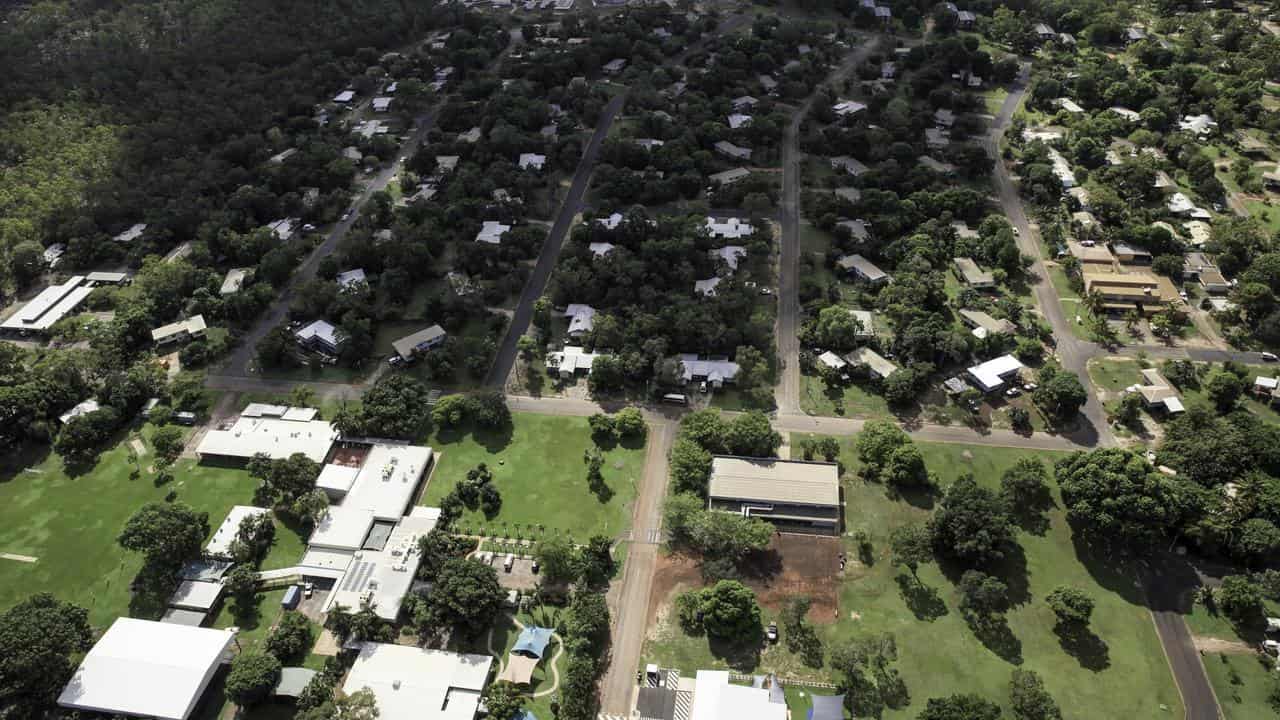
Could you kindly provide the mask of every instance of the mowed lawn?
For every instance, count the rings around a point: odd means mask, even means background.
[[[628,527],[631,507],[643,467],[644,447],[614,446],[604,452],[605,462],[602,472],[607,489],[598,494],[589,488],[584,453],[594,445],[586,418],[514,413],[510,435],[488,431],[436,431],[427,442],[439,455],[420,504],[437,505],[471,469],[484,462],[493,471],[494,483],[502,496],[502,506],[496,517],[488,519],[479,511],[467,511],[459,522],[462,528],[512,535],[523,528],[527,538],[530,526],[542,526],[547,531],[567,532],[580,543],[595,535],[616,536]]]
[[[845,441],[841,459],[845,468],[846,552],[851,560],[859,555],[848,535],[861,530],[869,535],[874,551],[870,566],[852,561],[839,590],[839,620],[817,627],[826,647],[860,636],[885,632],[894,634],[899,656],[897,666],[911,695],[908,706],[884,712],[885,720],[916,718],[929,698],[970,691],[1001,703],[1008,713],[1008,686],[1011,672],[1018,667],[1039,672],[1067,718],[1181,718],[1181,702],[1148,613],[1129,572],[1080,560],[1060,506],[1049,512],[1049,523],[1042,536],[1023,531],[1016,536],[1024,551],[998,572],[1010,586],[1015,605],[1006,616],[1012,640],[992,650],[981,642],[959,614],[958,573],[932,564],[920,567],[919,577],[929,590],[918,603],[908,604],[895,577],[906,572],[892,563],[888,537],[894,527],[927,521],[934,498],[890,499],[882,485],[865,483],[856,477],[857,461],[850,441]],[[946,487],[964,472],[971,472],[986,486],[997,488],[1000,475],[1020,457],[1034,456],[1050,465],[1061,454],[1005,448],[943,444],[919,444],[929,467]],[[1065,584],[1084,590],[1097,601],[1091,629],[1102,642],[1069,654],[1053,631],[1054,617],[1043,599],[1054,587]],[[644,662],[669,656],[689,665],[681,670],[725,666],[727,658],[712,652],[705,639],[685,638],[666,621],[647,646]],[[780,645],[766,650],[757,669],[835,681],[828,669],[805,669]]]
[[[97,464],[85,474],[70,478],[64,470],[62,459],[46,447],[4,459],[0,476],[0,552],[36,557],[34,564],[0,558],[0,609],[5,609],[34,593],[46,592],[88,608],[92,625],[103,628],[118,616],[131,615],[129,585],[141,564],[141,557],[117,546],[116,538],[131,514],[149,502],[162,501],[172,492],[176,500],[208,513],[211,530],[217,527],[233,504],[250,504],[256,483],[241,469],[202,466],[185,459],[174,464],[175,481],[157,488],[150,473],[145,472],[155,457],[149,445],[141,460],[144,472],[138,479],[130,479],[131,467],[127,464],[128,440],[103,453]],[[302,540],[293,532],[278,525],[276,546],[267,559],[267,566],[283,568],[301,556]],[[150,426],[142,428],[144,437],[150,434]]]

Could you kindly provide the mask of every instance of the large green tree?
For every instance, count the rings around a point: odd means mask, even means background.
[[[985,564],[1002,558],[1009,545],[1014,542],[1012,525],[1003,504],[992,492],[979,485],[971,474],[965,473],[947,489],[940,506],[928,524],[936,552],[971,564]]]
[[[1141,456],[1126,450],[1109,448],[1076,453],[1055,462],[1055,472],[1069,520],[1089,542],[1123,551],[1140,550],[1151,546],[1179,524],[1184,503],[1184,494],[1175,480],[1158,472]]]
[[[500,609],[506,594],[499,583],[496,571],[492,566],[472,560],[455,558],[445,562],[425,603],[425,615],[417,619],[420,626],[442,627],[449,626],[467,636],[474,637],[490,626]]]
[[[61,690],[71,678],[75,666],[72,658],[89,648],[92,634],[86,609],[58,600],[50,594],[39,594],[22,601],[0,614],[0,718],[15,720],[37,720],[48,716]]]

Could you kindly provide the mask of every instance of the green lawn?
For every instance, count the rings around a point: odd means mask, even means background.
[[[588,486],[583,454],[594,445],[586,418],[513,413],[513,426],[509,436],[486,431],[466,432],[437,432],[426,442],[440,454],[421,502],[425,505],[436,505],[467,472],[482,462],[494,472],[494,482],[502,495],[502,508],[495,518],[487,520],[478,510],[465,513],[459,524],[474,531],[484,526],[489,532],[510,533],[532,526],[571,533],[575,539],[584,542],[592,535],[616,536],[627,527],[644,459],[643,447],[614,447],[605,452],[604,479],[608,489],[596,495]]]
[[[883,396],[872,391],[866,386],[855,383],[847,384],[839,395],[834,395],[820,377],[801,374],[801,408],[806,414],[825,416],[837,416],[882,419],[892,419],[896,417]]]
[[[1264,661],[1256,655],[1207,653],[1202,656],[1204,665],[1219,702],[1225,720],[1274,720],[1278,713],[1269,702],[1268,696],[1278,684],[1277,674],[1273,668],[1274,657]]]
[[[1094,385],[1111,392],[1119,392],[1132,385],[1141,382],[1140,372],[1142,368],[1136,360],[1109,357],[1091,360],[1088,365],[1089,376]]]
[[[69,478],[60,457],[43,447],[0,459],[0,552],[37,557],[35,564],[0,559],[0,609],[7,608],[35,592],[47,592],[87,608],[92,625],[103,627],[119,616],[131,614],[129,584],[141,564],[141,558],[118,547],[115,539],[129,517],[145,503],[164,500],[170,492],[177,500],[209,513],[210,525],[216,527],[232,505],[250,503],[255,483],[243,470],[201,466],[190,460],[181,460],[174,466],[175,481],[159,488],[146,470],[152,451],[141,457],[144,473],[137,479],[130,479],[131,468],[126,461],[128,442],[123,440],[102,455],[95,467],[81,475]],[[282,552],[301,546],[295,535],[283,529],[279,534]],[[150,434],[150,426],[143,428],[144,437]]]
[[[1002,109],[1005,101],[1009,94],[1007,90],[1001,87],[998,87],[981,94],[987,114],[998,115]]]
[[[1181,703],[1151,621],[1127,568],[1108,567],[1105,561],[1078,557],[1062,510],[1053,508],[1043,534],[1018,533],[1023,552],[1007,561],[998,573],[1010,584],[1014,607],[1007,615],[1009,634],[1005,643],[983,644],[959,615],[956,571],[931,564],[919,569],[925,591],[909,604],[895,579],[906,572],[891,564],[887,538],[894,527],[926,520],[934,498],[890,499],[882,486],[862,482],[853,474],[858,464],[850,441],[844,441],[846,532],[867,531],[873,547],[873,564],[852,563],[839,590],[839,621],[817,628],[826,646],[870,633],[889,632],[895,636],[899,657],[897,665],[910,693],[910,705],[883,713],[886,720],[916,718],[928,698],[963,692],[977,693],[1007,706],[1009,675],[1016,667],[1039,672],[1067,718],[1180,718]],[[1021,457],[1034,456],[1051,463],[1059,454],[1006,448],[941,444],[920,444],[927,463],[945,487],[963,472],[972,472],[985,486],[996,487],[1001,473]],[[1092,630],[1097,638],[1068,652],[1053,631],[1054,619],[1043,598],[1062,583],[1082,589],[1096,601]],[[646,649],[644,662],[678,660],[682,669],[725,667],[730,656],[714,654],[705,640],[674,637],[668,622]],[[802,672],[817,679],[831,679],[829,670],[803,670],[781,647],[767,648],[754,670]],[[850,559],[858,556],[852,543],[845,540]]]

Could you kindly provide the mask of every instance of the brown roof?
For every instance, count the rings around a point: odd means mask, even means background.
[[[789,504],[839,506],[839,480],[838,465],[831,463],[819,463],[721,456],[713,457],[709,491],[711,498],[719,498]]]

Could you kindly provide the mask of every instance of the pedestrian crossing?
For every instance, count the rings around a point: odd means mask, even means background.
[[[627,531],[622,539],[633,543],[650,544],[660,544],[664,542],[664,532],[659,528],[651,528],[647,529],[634,529]]]

